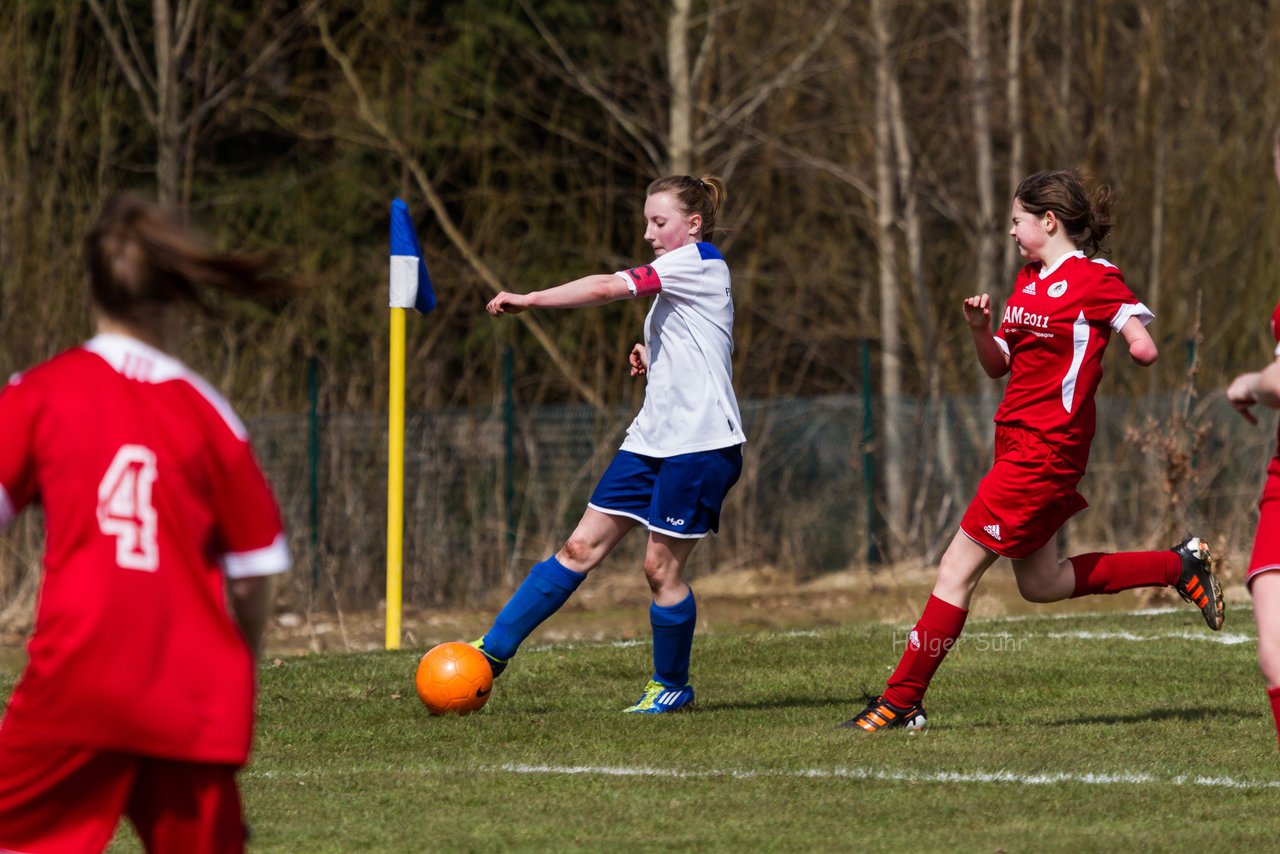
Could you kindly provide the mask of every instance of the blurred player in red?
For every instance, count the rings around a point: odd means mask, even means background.
[[[43,508],[46,538],[43,576],[27,665],[0,723],[0,851],[89,852],[105,849],[123,813],[128,815],[149,852],[231,852],[244,850],[245,830],[235,774],[248,758],[253,724],[256,659],[269,611],[271,576],[286,570],[290,561],[277,504],[251,450],[245,428],[222,396],[163,349],[181,319],[177,309],[196,301],[204,286],[250,296],[287,284],[268,275],[268,261],[260,256],[212,253],[146,200],[122,195],[109,202],[85,239],[89,297],[98,333],[88,341],[10,379],[0,398],[0,529],[31,503]]]
[[[1048,602],[1139,587],[1172,587],[1198,607],[1211,630],[1221,629],[1225,606],[1207,546],[1195,536],[1167,551],[1084,554],[1060,561],[1054,538],[1060,527],[1088,504],[1075,488],[1085,470],[1095,427],[1094,396],[1102,375],[1102,357],[1113,331],[1121,335],[1135,364],[1148,367],[1157,359],[1157,348],[1145,328],[1154,316],[1129,290],[1116,266],[1095,257],[1112,226],[1110,189],[1099,187],[1091,199],[1077,173],[1065,171],[1032,174],[1018,186],[1012,208],[1011,235],[1028,263],[1019,273],[995,334],[990,330],[991,300],[988,294],[967,297],[962,304],[981,366],[991,378],[1011,374],[996,416],[995,457],[941,562],[935,587],[917,624],[908,635],[905,651],[884,692],[842,726],[873,732],[887,728],[918,729],[926,724],[922,698],[941,661],[960,636],[974,590],[986,569],[999,557],[1010,558],[1020,593],[1030,602]]]
[[[1280,739],[1280,570],[1280,513],[1280,439],[1278,449],[1268,467],[1266,479],[1259,505],[1260,514],[1247,576],[1247,584],[1253,599],[1258,638],[1258,656],[1278,734]],[[1277,305],[1270,322],[1272,336],[1276,340],[1275,359],[1263,369],[1238,375],[1230,384],[1226,393],[1230,402],[1249,423],[1258,424],[1251,407],[1259,404],[1272,408],[1280,408],[1280,305]],[[1280,137],[1276,137],[1275,160],[1277,179],[1280,180]]]

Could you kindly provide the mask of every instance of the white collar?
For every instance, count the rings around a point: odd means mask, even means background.
[[[1082,258],[1086,257],[1082,250],[1076,249],[1065,253],[1056,260],[1052,265],[1044,266],[1038,274],[1041,279],[1048,277],[1055,271],[1069,258],[1078,257]]]

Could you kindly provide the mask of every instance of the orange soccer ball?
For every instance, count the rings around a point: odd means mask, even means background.
[[[435,646],[423,656],[417,669],[415,682],[418,695],[431,714],[438,715],[449,713],[466,714],[480,709],[489,698],[493,681],[492,670],[485,656],[475,647],[463,642],[447,642]]]

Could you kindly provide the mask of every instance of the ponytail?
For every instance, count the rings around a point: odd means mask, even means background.
[[[1062,224],[1072,242],[1090,256],[1106,250],[1105,240],[1115,225],[1111,213],[1115,197],[1110,187],[1104,184],[1096,187],[1091,195],[1086,193],[1084,181],[1079,172],[1072,170],[1057,170],[1036,173],[1024,179],[1015,191],[1015,197],[1027,212],[1039,217],[1052,210]]]
[[[696,213],[702,217],[702,240],[710,243],[716,230],[717,216],[727,197],[727,192],[724,182],[718,177],[709,175],[698,178],[686,175],[674,175],[654,180],[648,188],[645,196],[650,196],[663,192],[669,192],[674,196],[682,212],[687,216]]]
[[[275,259],[263,253],[219,253],[210,249],[155,204],[129,193],[110,198],[83,241],[91,298],[96,307],[108,315],[123,320],[132,320],[177,302],[200,303],[200,290],[210,288],[240,296],[263,297],[293,290],[293,281],[271,274]]]

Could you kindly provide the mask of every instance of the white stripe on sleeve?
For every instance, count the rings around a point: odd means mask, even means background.
[[[1122,305],[1111,322],[1112,328],[1118,333],[1131,317],[1139,317],[1144,327],[1149,325],[1154,319],[1154,313],[1143,303]]]
[[[230,553],[223,555],[221,561],[226,575],[231,578],[241,578],[277,574],[287,571],[292,563],[284,534],[280,533],[269,546],[248,552]]]

